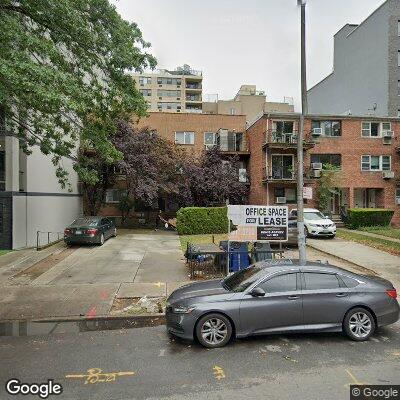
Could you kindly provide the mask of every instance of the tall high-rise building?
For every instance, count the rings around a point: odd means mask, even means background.
[[[185,63],[182,67],[178,67],[174,70],[163,69],[152,72],[139,74],[135,73],[132,76],[141,92],[148,103],[148,111],[202,113],[202,83],[203,77],[201,71],[195,70]]]

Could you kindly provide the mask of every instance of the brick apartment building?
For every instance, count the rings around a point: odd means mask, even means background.
[[[332,195],[330,203],[330,213],[338,215],[343,209],[355,207],[378,207],[394,209],[393,223],[400,225],[400,123],[398,119],[390,118],[310,115],[305,122],[304,152],[305,186],[313,187],[313,200],[306,200],[306,206],[311,207],[318,206],[315,196],[318,179],[324,164],[332,164],[341,168],[338,177],[338,187]],[[247,134],[251,156],[249,161],[250,187],[249,204],[287,204],[291,207],[296,207],[296,174],[297,162],[296,151],[299,114],[264,114],[248,127]]]
[[[191,113],[150,112],[148,117],[141,119],[135,124],[137,128],[142,128],[147,127],[151,130],[156,131],[159,136],[168,140],[196,155],[200,155],[204,149],[217,145],[222,153],[228,156],[236,154],[239,156],[239,164],[238,179],[248,185],[248,179],[247,168],[250,155],[245,131],[246,119],[246,115],[222,115]],[[105,202],[102,208],[101,213],[108,216],[119,216],[120,212],[117,207],[121,191],[124,187],[124,181],[119,179],[114,187],[107,191]],[[176,205],[167,199],[159,199],[159,205],[161,210],[168,212],[176,211]],[[139,212],[133,215],[141,220],[144,214]]]

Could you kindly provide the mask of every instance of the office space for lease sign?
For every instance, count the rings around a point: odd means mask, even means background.
[[[287,241],[288,237],[288,206],[265,206],[243,205],[238,206],[228,206],[228,218],[230,218],[234,224],[240,227],[253,227],[257,229],[257,240],[262,241]]]

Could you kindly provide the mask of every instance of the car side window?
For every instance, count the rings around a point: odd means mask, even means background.
[[[106,224],[107,222],[107,221],[104,217],[102,220],[101,218],[100,225],[102,226]]]
[[[273,277],[263,282],[258,286],[263,289],[267,293],[284,292],[293,291],[297,291],[297,284],[296,273],[291,273],[289,274],[285,274]]]
[[[306,290],[327,289],[335,289],[340,287],[340,284],[336,274],[320,273],[304,273],[305,287]]]

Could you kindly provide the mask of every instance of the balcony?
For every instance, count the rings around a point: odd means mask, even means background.
[[[202,113],[202,109],[200,108],[185,108],[184,112],[185,111],[187,113],[196,113],[200,114]]]
[[[291,167],[273,166],[269,166],[268,168],[264,167],[263,182],[290,183],[294,183],[296,180],[296,174]]]
[[[230,132],[226,129],[220,129],[216,134],[216,145],[220,151],[226,154],[235,154],[250,155],[250,152],[248,151],[246,139],[245,134],[241,132]]]
[[[265,142],[263,147],[268,147],[274,149],[296,149],[298,141],[298,132],[287,132],[267,131],[265,137]],[[306,140],[303,140],[303,145],[304,149],[308,149],[314,147],[315,143],[311,139],[306,136]]]
[[[185,99],[187,103],[188,102],[192,102],[196,103],[198,102],[202,102],[202,99],[200,95],[187,95]]]
[[[201,83],[188,82],[187,81],[185,86],[187,90],[202,90],[202,86]]]

